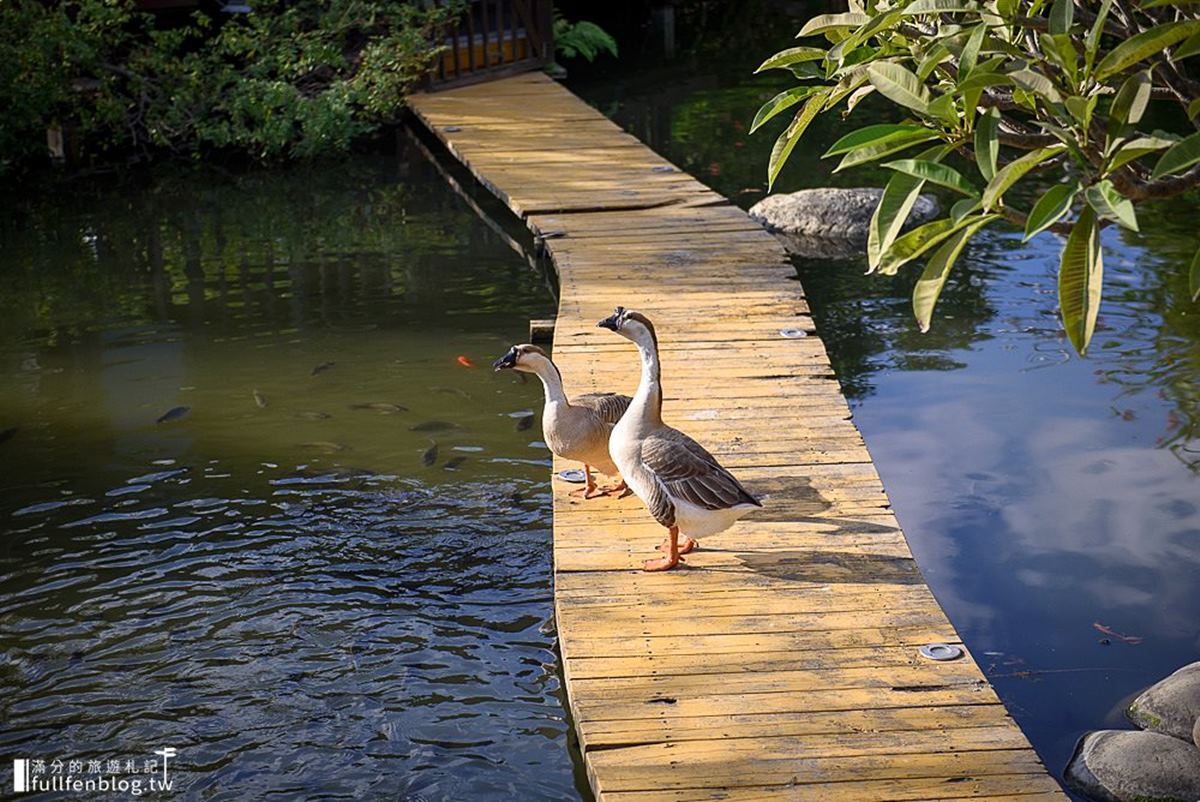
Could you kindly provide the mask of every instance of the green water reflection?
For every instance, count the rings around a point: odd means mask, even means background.
[[[540,388],[488,370],[492,358],[526,336],[528,319],[553,314],[545,279],[476,216],[423,157],[407,148],[336,164],[235,176],[206,172],[101,180],[6,203],[0,276],[0,488],[0,742],[8,753],[47,760],[138,758],[165,744],[180,750],[174,765],[182,799],[383,797],[416,800],[578,797],[557,675],[551,619],[547,450],[517,422],[540,402]]]

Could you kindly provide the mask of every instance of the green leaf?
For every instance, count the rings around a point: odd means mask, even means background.
[[[1186,40],[1174,51],[1172,55],[1175,60],[1181,60],[1195,55],[1200,52],[1200,33],[1192,35]]]
[[[1029,69],[1023,69],[1008,73],[1009,78],[1020,87],[1036,94],[1051,104],[1062,102],[1062,97],[1051,80],[1041,74]]]
[[[998,128],[1000,117],[999,110],[993,107],[988,109],[979,119],[975,130],[974,141],[975,155],[978,168],[985,181],[991,181],[996,171],[999,148],[998,135]]]
[[[847,106],[843,118],[849,115],[865,97],[876,91],[873,86],[867,85],[858,88],[852,93],[847,101]]]
[[[831,109],[867,82],[866,69],[860,68],[849,72],[831,89],[825,106],[826,110]]]
[[[880,166],[903,173],[943,186],[973,197],[978,195],[978,190],[974,187],[957,171],[946,165],[931,161],[919,159],[904,159],[884,163]]]
[[[1194,119],[1200,112],[1200,97],[1190,102],[1187,107],[1187,115],[1189,119]]]
[[[1179,172],[1195,164],[1200,161],[1200,131],[1185,138],[1171,147],[1159,160],[1152,171],[1152,180]]]
[[[1102,0],[1100,7],[1096,14],[1096,18],[1085,40],[1085,69],[1090,72],[1099,48],[1100,38],[1106,19],[1111,7],[1113,0]]]
[[[1037,201],[1027,219],[1023,241],[1027,241],[1059,220],[1068,213],[1080,187],[1076,184],[1060,184],[1052,187]]]
[[[888,250],[899,235],[924,184],[925,180],[903,173],[896,172],[885,186],[883,193],[869,224],[867,249],[869,272],[877,270],[883,253]],[[927,149],[918,154],[918,158],[937,162],[953,149],[951,145],[939,145]]]
[[[770,69],[785,68],[798,63],[821,60],[825,57],[826,53],[825,49],[810,47],[793,47],[779,52],[767,59],[755,70],[756,74]]]
[[[807,21],[795,38],[802,38],[831,30],[857,28],[870,22],[871,18],[867,14],[850,12],[837,14],[824,14],[813,17]]]
[[[949,218],[940,219],[920,226],[899,237],[882,256],[878,272],[887,275],[894,275],[901,267],[934,247],[956,232],[969,225],[979,222],[999,219],[999,215],[985,215],[981,217],[968,217],[956,222]]]
[[[1067,335],[1077,352],[1084,354],[1093,334],[1102,294],[1103,267],[1096,216],[1091,207],[1085,205],[1072,229],[1061,255],[1058,285],[1060,309]]]
[[[922,126],[907,124],[877,124],[863,127],[841,137],[823,154],[822,158],[847,152],[868,145],[887,140],[929,134],[930,131]]]
[[[845,155],[834,170],[835,173],[858,165],[865,164],[907,149],[917,144],[939,138],[938,133],[930,130],[920,135],[911,135],[907,137],[887,140],[861,147]]]
[[[1162,24],[1126,39],[1114,48],[1100,61],[1095,70],[1095,79],[1100,81],[1162,51],[1200,31],[1200,20],[1186,20]]]
[[[1138,231],[1138,224],[1132,203],[1118,192],[1110,180],[1105,179],[1085,189],[1084,195],[1087,202],[1098,216],[1115,221],[1127,229]]]
[[[1152,136],[1136,138],[1123,143],[1112,156],[1107,168],[1107,172],[1112,172],[1127,163],[1153,152],[1166,149],[1175,144],[1178,140],[1164,138]]]
[[[965,12],[978,12],[980,8],[978,3],[968,2],[961,0],[916,0],[903,9],[903,14],[907,16],[930,14]]]
[[[947,279],[951,269],[967,243],[979,230],[995,217],[975,223],[971,223],[948,238],[929,259],[914,289],[912,298],[914,314],[921,332],[925,334],[929,329],[934,308]]]
[[[997,204],[1007,190],[1028,172],[1043,161],[1056,155],[1066,150],[1066,145],[1054,145],[1030,152],[1014,160],[997,171],[989,182],[983,193],[983,203],[985,211],[991,211]]]
[[[984,38],[987,32],[987,26],[982,23],[973,27],[959,57],[957,76],[960,81],[964,80],[976,66],[980,49]]]
[[[773,117],[802,100],[807,96],[815,92],[820,91],[821,87],[808,86],[789,89],[777,95],[762,106],[754,117],[749,133],[753,133]]]
[[[1080,125],[1083,129],[1087,129],[1090,124],[1091,118],[1098,100],[1098,95],[1092,95],[1087,98],[1076,96],[1070,96],[1065,99],[1064,104],[1070,114]]]
[[[1006,74],[993,71],[982,71],[978,69],[958,84],[957,89],[961,94],[972,90],[980,90],[995,86],[1013,84],[1012,79]]]
[[[1044,34],[1039,37],[1039,42],[1048,59],[1053,63],[1066,71],[1067,76],[1072,83],[1077,80],[1078,68],[1078,55],[1071,38],[1068,34]]]
[[[959,121],[958,115],[953,96],[949,94],[943,94],[933,99],[928,106],[928,112],[930,116],[945,123],[952,128],[957,126]]]
[[[879,62],[868,66],[868,78],[881,94],[898,104],[922,113],[928,113],[929,91],[916,75],[901,65],[890,62]]]
[[[847,37],[842,44],[846,48],[852,48],[895,26],[901,20],[901,11],[890,11],[889,12],[875,16],[867,23],[863,25]]]
[[[942,43],[938,42],[928,51],[918,64],[917,69],[917,76],[923,83],[940,63],[951,56],[950,50]]]
[[[826,96],[824,90],[815,93],[807,98],[804,105],[796,114],[792,122],[776,141],[771,152],[768,163],[768,192],[772,188],[775,180],[790,154],[808,126],[821,110],[824,104]]]
[[[1194,256],[1190,267],[1189,276],[1189,291],[1193,302],[1200,301],[1200,249]]]
[[[894,275],[900,267],[934,247],[954,232],[955,222],[949,218],[943,218],[920,226],[897,238],[890,248],[885,251],[880,261],[879,272],[888,275]]]
[[[950,216],[953,221],[957,223],[967,215],[973,213],[981,207],[981,203],[978,197],[968,197],[955,202],[952,206],[950,212]]]
[[[1127,78],[1118,91],[1110,107],[1109,116],[1110,123],[1117,127],[1127,124],[1135,124],[1141,119],[1150,99],[1153,82],[1150,68],[1138,72]]]
[[[1069,33],[1074,18],[1074,0],[1054,0],[1049,16],[1049,33],[1054,34],[1065,34]]]

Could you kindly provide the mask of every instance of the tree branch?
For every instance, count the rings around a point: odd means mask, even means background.
[[[1114,185],[1122,195],[1134,201],[1175,196],[1200,185],[1200,164],[1181,174],[1148,182],[1140,178],[1131,170],[1124,167],[1112,174],[1111,179]]]

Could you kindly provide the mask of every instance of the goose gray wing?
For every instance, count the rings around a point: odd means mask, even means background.
[[[595,412],[601,421],[611,425],[615,425],[627,409],[632,401],[631,397],[612,393],[587,393],[571,399],[573,405],[585,407]]]
[[[642,461],[656,479],[654,490],[646,503],[657,520],[665,526],[673,526],[675,514],[672,497],[684,500],[708,510],[728,509],[743,504],[761,505],[728,470],[721,466],[713,455],[693,439],[675,429],[665,428],[643,439],[641,454]]]

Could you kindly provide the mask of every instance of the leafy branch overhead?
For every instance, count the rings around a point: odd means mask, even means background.
[[[914,313],[922,330],[929,328],[936,300],[954,264],[972,236],[994,221],[1005,220],[1023,228],[1026,240],[1047,229],[1066,236],[1060,263],[1059,294],[1064,326],[1075,349],[1084,353],[1095,327],[1103,277],[1100,231],[1110,223],[1138,231],[1137,204],[1148,199],[1174,196],[1200,185],[1200,82],[1189,74],[1190,59],[1200,53],[1200,5],[1182,0],[1076,0],[849,0],[849,11],[812,17],[796,38],[822,42],[789,48],[764,61],[758,70],[787,69],[802,83],[764,103],[753,121],[752,131],[794,107],[793,118],[776,140],[767,168],[771,186],[814,118],[837,110],[845,119],[864,98],[875,93],[901,109],[905,118],[895,124],[868,125],[844,135],[824,155],[841,158],[835,171],[876,161],[893,172],[870,224],[867,252],[870,271],[893,274],[910,261],[929,255],[913,296]],[[902,234],[904,222],[925,184],[935,184],[962,196],[945,217]],[[1013,187],[1037,173],[1057,179],[1028,209],[1009,199]],[[1144,130],[1151,109],[1155,119],[1178,119],[1182,131]],[[1200,252],[1189,272],[1192,297],[1200,299]],[[975,164],[965,173],[944,162],[954,153]]]

